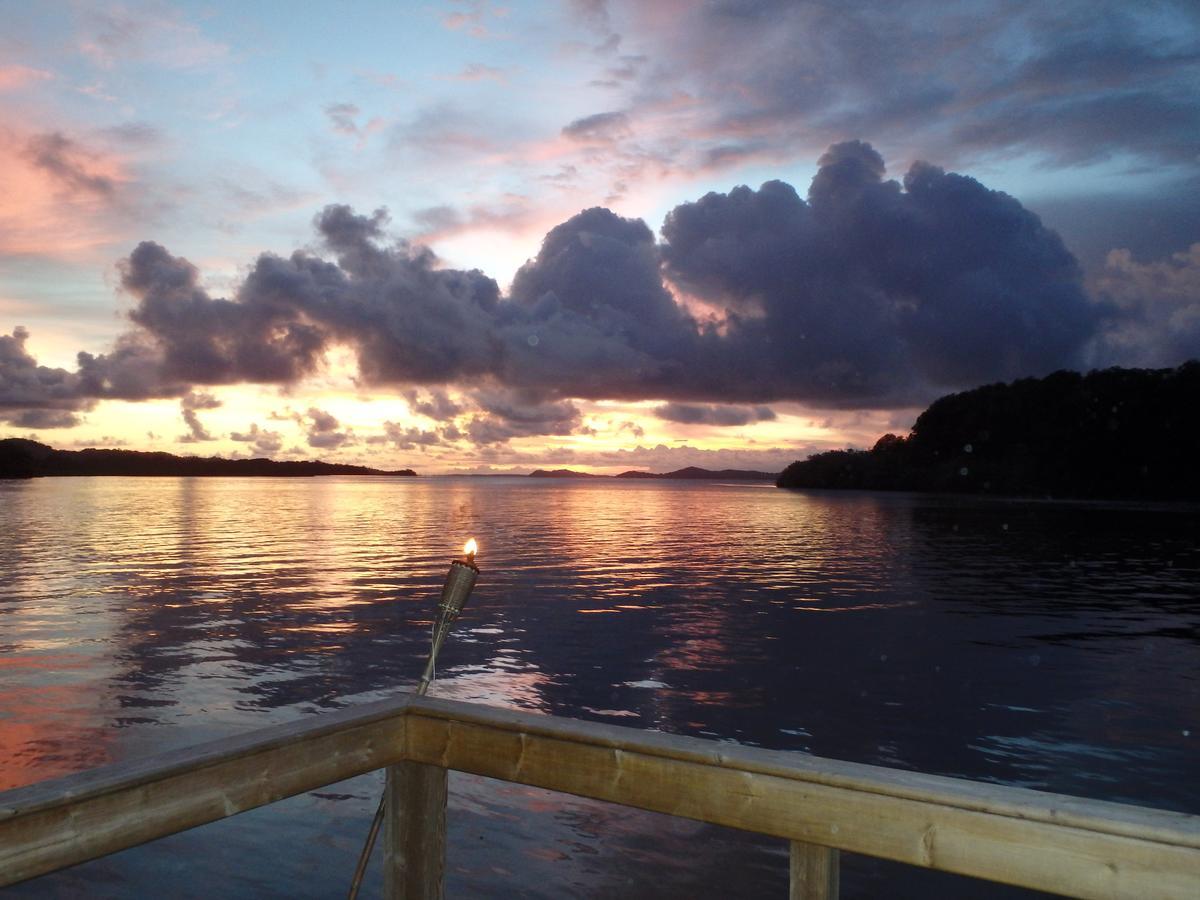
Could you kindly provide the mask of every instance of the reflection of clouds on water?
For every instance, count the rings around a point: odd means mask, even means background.
[[[415,685],[429,648],[429,632],[446,566],[469,533],[481,539],[481,580],[440,655],[433,695],[848,759],[1200,810],[1200,776],[1194,751],[1199,685],[1187,675],[1200,667],[1194,516],[947,498],[764,490],[759,486],[521,479],[421,479],[51,479],[0,487],[0,569],[14,574],[0,584],[0,741],[9,765],[0,772],[20,783],[376,698]],[[669,892],[690,883],[782,878],[783,854],[761,843],[567,799],[546,799],[476,780],[451,802],[464,815],[451,846],[471,846],[453,865],[450,884],[479,889],[497,866],[532,896],[623,895],[625,872]],[[337,812],[302,826],[268,810],[236,827],[260,843],[298,834],[351,868],[377,787],[366,779],[306,801]],[[334,894],[345,887],[331,870],[313,881]],[[202,835],[187,839],[209,852],[228,841]],[[125,854],[106,873],[134,865]],[[686,844],[702,835],[704,855]]]

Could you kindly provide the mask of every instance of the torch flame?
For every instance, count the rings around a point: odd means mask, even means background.
[[[474,538],[470,538],[464,545],[463,550],[464,554],[468,556],[472,556],[476,553],[478,548],[476,540]]]

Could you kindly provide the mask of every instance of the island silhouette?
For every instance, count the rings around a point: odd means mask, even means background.
[[[1048,376],[986,386],[941,397],[920,414],[907,436],[884,434],[870,450],[845,449],[820,453],[788,466],[776,482],[779,487],[925,491],[1097,499],[1200,500],[1200,361],[1193,360],[1173,369],[1108,368],[1087,373],[1060,370]]]
[[[529,477],[542,478],[597,478],[612,477],[624,479],[663,479],[686,480],[746,480],[773,481],[779,477],[777,473],[732,469],[712,470],[691,466],[663,473],[659,473],[631,470],[612,476],[606,476],[566,469],[545,470],[539,469],[529,473]]]
[[[0,440],[0,478],[28,478],[44,476],[284,476],[297,477],[340,475],[415,476],[414,470],[384,471],[363,466],[312,461],[274,461],[266,458],[232,459],[213,457],[179,456],[164,452],[149,452],[113,449],[60,450],[32,440],[13,438]]]

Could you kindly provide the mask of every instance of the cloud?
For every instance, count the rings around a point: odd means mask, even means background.
[[[339,102],[325,106],[325,111],[334,131],[343,134],[358,137],[361,145],[370,135],[379,131],[384,127],[384,120],[379,117],[372,117],[360,125],[358,121],[361,111],[357,105],[347,102]]]
[[[528,197],[510,194],[491,204],[472,204],[462,210],[446,205],[442,205],[420,209],[412,213],[412,220],[420,231],[421,239],[428,241],[443,239],[462,232],[485,230],[513,233],[521,231],[532,225],[539,213]]]
[[[26,145],[26,154],[33,164],[53,176],[65,189],[89,192],[105,197],[111,197],[117,186],[113,178],[94,169],[90,164],[80,146],[59,131],[31,136]]]
[[[76,414],[66,410],[54,409],[28,409],[17,411],[0,411],[0,416],[11,425],[16,427],[34,429],[49,429],[72,428],[83,422]]]
[[[267,300],[238,303],[210,297],[199,285],[199,272],[188,261],[173,256],[155,242],[142,242],[121,266],[121,285],[137,302],[129,317],[154,340],[162,355],[162,370],[167,377],[193,384],[226,384],[240,381],[269,382],[293,381],[316,370],[325,347],[327,333],[304,322],[290,303]],[[264,256],[250,277],[257,284],[271,276],[277,258]],[[318,267],[286,273],[317,282],[323,271]]]
[[[930,0],[902,4],[784,3],[777,0],[734,0],[660,9],[651,4],[626,4],[624,19],[633,21],[625,43],[655,48],[656,65],[642,75],[633,94],[640,109],[654,109],[676,95],[697,98],[685,114],[672,120],[679,165],[723,145],[754,146],[762,159],[795,159],[826,143],[864,132],[910,159],[936,153],[957,163],[1026,154],[1055,166],[1132,158],[1144,163],[1197,169],[1195,134],[1200,133],[1200,99],[1193,87],[1200,70],[1200,22],[1187,0],[1145,5],[1106,0],[1066,0],[1051,7],[1040,4],[948,8]]]
[[[464,31],[474,37],[483,39],[495,36],[487,24],[489,20],[502,18],[508,15],[508,8],[489,3],[485,0],[456,0],[459,8],[443,15],[442,22],[445,28],[454,31]]]
[[[658,250],[651,232],[642,221],[622,218],[603,208],[590,208],[549,231],[537,256],[516,272],[509,303],[501,308],[499,335],[504,346],[501,380],[512,385],[535,389],[553,389],[566,396],[589,398],[616,397],[635,399],[677,393],[681,376],[695,367],[698,333],[690,315],[676,304],[662,282]]]
[[[506,69],[479,63],[471,63],[464,67],[453,79],[460,81],[472,82],[490,80],[503,84],[507,82],[508,74]]]
[[[119,144],[134,148],[152,147],[161,144],[164,140],[164,133],[158,128],[146,122],[132,121],[101,129],[101,134]]]
[[[1110,364],[1117,362],[1147,366],[1174,366],[1182,360],[1200,358],[1200,243],[1195,243],[1187,251],[1174,254],[1166,259],[1143,263],[1136,261],[1128,250],[1112,250],[1097,283],[1098,294],[1120,311],[1113,326],[1104,336],[1099,363]]]
[[[358,127],[355,121],[360,112],[359,108],[352,103],[337,103],[326,106],[325,111],[335,130],[347,134],[357,134]]]
[[[214,436],[205,429],[198,416],[197,410],[208,410],[220,407],[222,403],[211,394],[202,392],[189,392],[180,399],[181,415],[189,430],[188,434],[180,436],[177,441],[181,443],[205,442],[215,440]]]
[[[309,422],[307,441],[310,446],[323,449],[336,449],[353,441],[352,435],[347,431],[339,430],[340,423],[338,419],[327,412],[311,406],[306,413]]]
[[[655,408],[653,412],[656,417],[668,421],[684,424],[697,424],[717,426],[743,426],[753,422],[774,420],[776,416],[773,410],[765,406],[747,407],[700,405],[677,403],[669,403]]]
[[[127,189],[134,181],[122,158],[76,136],[59,131],[25,131],[15,124],[0,125],[0,194],[5,200],[0,206],[0,256],[38,255],[70,260],[113,242],[119,230],[136,218],[144,226],[149,204],[144,196],[131,194]]]
[[[256,423],[252,423],[247,432],[231,432],[228,437],[235,442],[251,443],[254,454],[262,456],[271,456],[282,450],[283,442],[282,435],[278,432],[260,428]]]
[[[716,356],[760,385],[760,398],[785,397],[836,406],[902,405],[947,389],[1031,375],[1081,363],[1085,346],[1098,329],[1103,312],[1085,296],[1080,269],[1057,235],[1011,197],[926,163],[913,164],[902,183],[883,179],[884,162],[868,144],[849,142],[832,146],[822,157],[806,203],[786,183],[769,181],[757,192],[744,187],[676,207],[665,221],[663,252],[668,276],[691,293],[727,309],[733,318]],[[717,367],[722,379],[734,373]]]
[[[447,385],[465,386],[477,412],[457,426],[476,444],[495,445],[520,436],[578,434],[583,422],[569,398],[669,401],[665,414],[733,425],[743,413],[699,404],[757,405],[788,400],[829,408],[883,409],[922,405],[943,392],[1086,364],[1112,328],[1129,323],[1135,300],[1175,271],[1190,286],[1191,256],[1154,271],[1116,263],[1105,299],[1089,300],[1077,262],[1054,232],[1014,198],[927,163],[914,163],[900,181],[886,179],[884,160],[869,144],[855,141],[835,144],[822,156],[806,200],[783,181],[711,194],[670,211],[659,243],[645,223],[598,207],[585,210],[548,231],[537,254],[516,273],[508,297],[484,273],[444,267],[429,248],[388,237],[386,210],[363,215],[341,204],[327,207],[314,219],[320,246],[283,255],[261,254],[229,298],[212,295],[194,265],[150,240],[140,244],[120,266],[132,326],[105,355],[79,354],[79,372],[43,369],[23,349],[24,332],[9,337],[0,405],[76,409],[95,399],[184,396],[189,388],[238,383],[291,385],[321,372],[330,349],[347,347],[356,357],[360,384],[404,391],[416,413],[444,422],[464,413],[444,392]],[[1154,343],[1166,356],[1192,348],[1190,339],[1170,344],[1166,324],[1109,342],[1122,359],[1136,359],[1138,342]],[[1190,302],[1179,289],[1162,293],[1149,318],[1179,328]],[[336,447],[352,438],[310,411],[312,445]]]
[[[620,111],[595,114],[575,120],[562,128],[563,136],[576,141],[604,143],[614,141],[628,136],[632,133],[628,116]]]
[[[10,335],[0,334],[0,416],[16,415],[11,410],[48,410],[71,411],[87,408],[91,402],[82,395],[80,375],[63,369],[40,366],[25,347],[29,334],[27,329],[17,326]]]
[[[211,393],[190,391],[185,396],[181,398],[181,408],[187,410],[209,410],[221,407],[223,403]]]
[[[384,434],[370,437],[366,439],[366,443],[392,443],[397,449],[408,450],[440,445],[444,442],[442,434],[435,430],[425,430],[411,426],[406,426],[390,421],[384,421]]]
[[[206,38],[198,28],[183,19],[179,13],[159,5],[145,5],[135,10],[116,5],[83,9],[79,48],[83,55],[102,68],[110,69],[133,62],[145,62],[171,69],[184,69],[216,63],[227,56],[229,47]]]
[[[429,391],[424,400],[418,391],[412,390],[405,392],[404,396],[412,412],[437,421],[449,421],[464,411],[464,407],[450,398],[446,391],[438,389]]]
[[[554,399],[540,391],[492,389],[474,392],[473,399],[481,410],[466,423],[466,437],[477,445],[500,444],[514,438],[547,435],[570,435],[583,423],[580,411],[571,401]]]
[[[16,90],[38,82],[52,79],[55,76],[51,72],[18,64],[0,65],[0,91]]]

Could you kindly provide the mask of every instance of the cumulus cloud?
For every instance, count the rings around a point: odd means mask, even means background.
[[[541,435],[569,435],[581,425],[582,419],[579,409],[570,401],[552,399],[552,395],[537,391],[495,389],[476,391],[473,397],[481,412],[471,417],[466,424],[466,435],[473,443],[482,445],[503,443],[513,438]]]
[[[822,157],[806,202],[783,182],[767,182],[758,192],[742,187],[675,208],[664,225],[663,253],[669,277],[692,293],[727,308],[735,317],[720,348],[734,359],[734,368],[759,381],[762,398],[787,396],[832,405],[897,405],[936,391],[1045,372],[1081,362],[1083,348],[1099,327],[1100,310],[1085,297],[1080,269],[1059,238],[1013,198],[926,163],[913,164],[902,183],[884,179],[884,162],[869,145],[855,141],[832,146]]]
[[[345,347],[354,352],[361,384],[401,391],[416,414],[447,424],[469,410],[446,394],[446,385],[465,386],[476,411],[457,425],[477,445],[495,445],[519,436],[580,434],[583,420],[569,398],[668,401],[661,414],[713,424],[738,424],[760,415],[736,410],[787,399],[829,408],[894,408],[921,405],[943,392],[1086,364],[1113,327],[1126,328],[1121,341],[1108,341],[1119,361],[1137,359],[1136,344],[1155,343],[1166,357],[1195,350],[1186,330],[1193,257],[1179,258],[1160,271],[1116,257],[1100,303],[1086,296],[1079,266],[1057,235],[1014,198],[927,163],[914,163],[900,181],[887,179],[883,158],[869,145],[855,140],[832,146],[821,158],[806,199],[782,181],[707,195],[671,211],[657,240],[644,222],[589,208],[550,230],[536,254],[516,273],[508,297],[482,272],[445,268],[428,248],[389,237],[387,211],[360,214],[345,206],[328,206],[315,219],[320,245],[284,256],[261,254],[229,298],[210,294],[195,266],[153,242],[142,242],[121,265],[122,286],[132,299],[131,328],[105,355],[80,354],[78,372],[40,367],[24,349],[25,331],[0,339],[0,408],[82,410],[99,398],[187,397],[189,389],[244,382],[289,385],[321,372],[328,351]],[[322,426],[326,412],[308,411],[309,444],[334,448],[351,440],[351,432]],[[695,315],[675,295],[696,299],[715,314]],[[1134,310],[1155,328],[1130,329]],[[1147,299],[1163,279],[1176,286]]]
[[[36,409],[57,410],[75,410],[85,407],[88,402],[81,394],[81,380],[79,375],[60,368],[52,368],[38,365],[36,360],[25,348],[30,333],[23,327],[16,327],[10,335],[0,334],[0,417],[14,410]]]
[[[775,412],[767,406],[750,407],[670,403],[654,408],[654,415],[661,419],[682,424],[697,424],[717,426],[742,426],[759,421],[770,421],[776,418]]]
[[[310,446],[323,449],[336,449],[353,441],[352,435],[348,431],[340,430],[339,420],[331,414],[327,412],[311,406],[306,414],[309,423],[307,435],[307,442]]]

